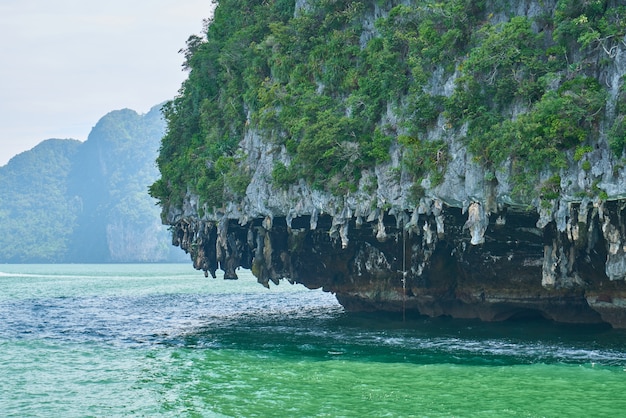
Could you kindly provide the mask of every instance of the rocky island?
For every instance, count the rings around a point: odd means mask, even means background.
[[[149,188],[161,205],[163,222],[171,227],[173,243],[189,253],[195,268],[212,275],[221,267],[227,279],[236,279],[236,267],[249,268],[263,285],[283,279],[332,292],[347,310],[413,311],[432,316],[445,315],[491,321],[541,317],[564,323],[604,323],[626,329],[626,169],[624,156],[626,101],[626,7],[616,1],[390,1],[277,0],[273,1],[221,0],[203,36],[190,36],[185,54],[189,76],[177,97],[164,107],[168,128],[157,160],[162,177]]]

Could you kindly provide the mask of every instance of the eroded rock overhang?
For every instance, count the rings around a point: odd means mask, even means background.
[[[626,328],[626,200],[559,202],[548,211],[502,205],[488,211],[482,203],[472,202],[462,207],[450,206],[431,198],[412,211],[372,210],[366,218],[356,215],[344,217],[319,214],[241,219],[202,220],[196,216],[179,216],[168,221],[172,226],[173,242],[190,254],[195,268],[213,276],[218,268],[224,270],[226,279],[237,279],[236,268],[241,267],[251,270],[261,284],[278,283],[281,279],[334,293],[346,310],[416,311],[429,316],[447,315],[458,318],[479,318],[488,322],[523,317],[542,317],[564,323],[608,323],[617,328]]]

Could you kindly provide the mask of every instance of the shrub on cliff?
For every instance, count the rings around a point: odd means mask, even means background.
[[[611,1],[579,2],[559,0],[554,7],[538,2],[532,15],[518,17],[508,2],[478,2],[470,0],[390,2],[311,0],[296,10],[294,1],[222,0],[202,37],[190,37],[185,54],[189,76],[178,95],[165,109],[168,126],[158,161],[163,178],[150,189],[163,205],[180,206],[188,191],[197,195],[212,209],[242,198],[250,173],[237,147],[248,129],[254,129],[275,148],[286,151],[290,163],[275,166],[271,179],[276,187],[285,188],[301,179],[315,188],[338,194],[354,192],[364,170],[388,161],[391,145],[401,146],[405,166],[416,183],[430,177],[432,186],[444,177],[446,164],[427,164],[432,148],[441,154],[444,129],[462,140],[474,158],[490,173],[509,161],[516,195],[526,201],[541,194],[533,186],[543,170],[559,171],[577,147],[593,145],[600,140],[598,125],[602,119],[612,128],[610,142],[617,155],[624,147],[622,106],[607,114],[608,90],[601,69],[612,64],[626,30],[626,8]],[[227,158],[230,164],[218,164],[220,158]]]

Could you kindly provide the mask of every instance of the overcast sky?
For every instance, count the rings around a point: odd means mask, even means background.
[[[154,105],[174,97],[186,75],[181,68],[183,57],[179,52],[190,35],[201,33],[204,19],[211,15],[213,6],[210,0],[1,0],[0,8],[0,166],[5,165],[12,156],[29,149],[47,138],[70,138],[85,140],[91,129],[101,117],[112,110],[128,108],[144,114]]]

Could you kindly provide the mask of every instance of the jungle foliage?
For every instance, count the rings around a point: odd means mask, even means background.
[[[426,138],[426,133],[437,124],[458,133],[465,132],[464,140],[471,153],[491,174],[506,161],[512,162],[516,195],[527,199],[542,193],[535,185],[542,169],[557,172],[567,164],[567,150],[586,150],[598,141],[599,123],[606,117],[607,87],[601,80],[602,68],[611,65],[626,35],[626,7],[609,0],[558,0],[555,7],[531,18],[515,15],[510,1],[451,0],[446,2],[426,1],[364,1],[312,0],[296,11],[294,0],[221,0],[202,37],[192,35],[184,51],[189,75],[176,98],[166,106],[167,131],[157,160],[162,176],[149,190],[162,204],[179,206],[188,191],[198,194],[213,209],[242,198],[250,177],[238,145],[251,126],[261,132],[263,138],[288,153],[289,163],[276,162],[272,175],[274,185],[285,188],[302,179],[313,187],[338,194],[354,191],[364,170],[387,160],[392,143],[402,147],[403,167],[417,183],[429,176],[432,185],[442,180],[449,156],[443,138]],[[626,99],[620,98],[608,120],[615,120],[609,133],[612,150],[620,156],[626,143],[624,119]],[[455,80],[447,90],[440,88],[447,80]]]

